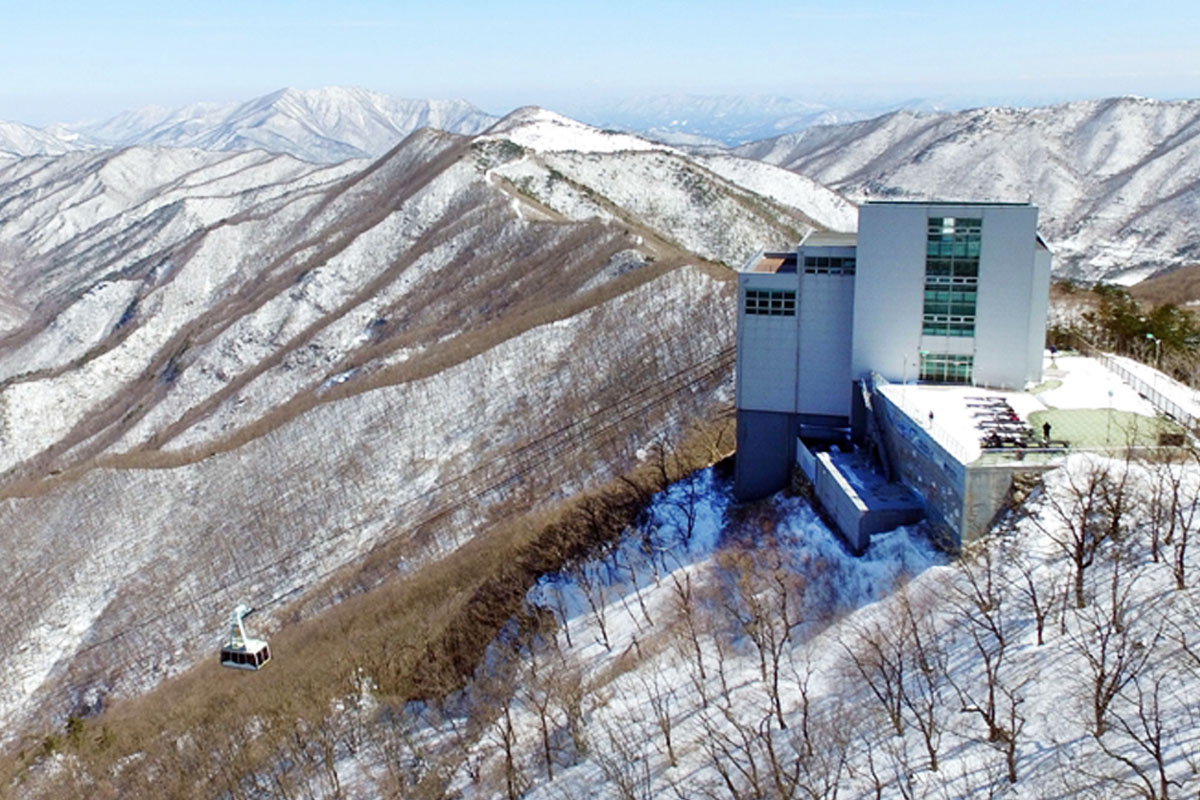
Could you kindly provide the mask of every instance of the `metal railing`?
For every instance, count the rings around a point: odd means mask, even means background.
[[[1156,386],[1130,370],[1118,361],[1114,355],[1100,350],[1081,336],[1075,335],[1077,349],[1082,353],[1101,362],[1105,367],[1115,374],[1124,382],[1144,397],[1161,412],[1170,417],[1190,431],[1195,432],[1200,424],[1200,420],[1169,397],[1162,393]]]

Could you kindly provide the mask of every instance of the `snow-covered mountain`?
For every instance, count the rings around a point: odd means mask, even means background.
[[[81,148],[87,144],[78,134],[63,130],[41,129],[13,122],[0,121],[0,163],[6,159],[38,155],[57,155]]]
[[[1136,98],[1119,98],[1026,109],[984,108],[948,114],[919,114],[903,111],[847,125],[818,127],[737,148],[737,154],[784,166],[834,188],[855,199],[980,199],[1036,202],[1041,208],[1039,227],[1055,252],[1055,273],[1088,279],[1133,281],[1157,271],[1200,262],[1200,101],[1165,102]]]
[[[268,611],[323,587],[337,595],[338,570],[386,547],[410,571],[452,552],[489,524],[586,488],[628,466],[646,443],[731,402],[732,283],[718,262],[737,263],[756,248],[788,246],[814,226],[845,226],[854,209],[836,194],[783,169],[730,157],[707,162],[627,134],[606,133],[539,109],[521,109],[477,137],[423,129],[377,161],[316,165],[283,154],[136,147],[0,163],[0,527],[9,580],[0,584],[0,639],[9,655],[0,666],[0,729],[16,736],[22,721],[93,710],[206,660],[231,604],[243,600]]]
[[[657,140],[680,145],[734,145],[802,130],[812,126],[849,122],[873,116],[880,110],[840,108],[773,95],[703,95],[673,93],[633,98],[608,105],[571,109],[572,113],[593,124],[635,131]]]
[[[258,149],[287,154],[315,163],[332,163],[352,158],[379,157],[414,130],[428,126],[453,133],[470,134],[479,132],[497,120],[464,101],[400,99],[359,88],[329,87],[310,90],[285,89],[238,104],[196,104],[173,110],[151,107],[124,113],[99,123],[74,126],[75,130],[94,141],[109,145],[147,145],[227,151]]]

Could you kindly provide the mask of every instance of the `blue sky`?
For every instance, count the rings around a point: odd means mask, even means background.
[[[1200,97],[1200,4],[1193,2],[1044,2],[973,0],[910,2],[834,0],[823,2],[626,2],[445,2],[437,5],[348,0],[336,3],[259,1],[145,2],[62,1],[49,4],[0,0],[0,118],[37,124],[99,117],[150,103],[177,105],[200,100],[242,100],[280,88],[354,85],[407,97],[463,97],[496,114],[530,102],[570,112],[619,98],[667,92],[710,94],[772,93],[843,106],[889,103],[925,97],[957,99],[961,103],[1037,103],[1131,93],[1163,98]]]

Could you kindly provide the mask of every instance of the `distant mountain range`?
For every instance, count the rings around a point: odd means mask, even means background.
[[[68,131],[58,133],[51,129],[41,129],[15,122],[0,121],[0,161],[9,158],[17,158],[29,156],[58,155],[89,146],[90,143],[81,142],[79,134]]]
[[[839,124],[869,118],[895,108],[841,108],[773,95],[699,95],[676,93],[634,98],[609,105],[570,109],[579,118],[593,125],[633,131],[657,140],[683,146],[732,146],[802,130],[815,125]]]
[[[1035,108],[983,108],[944,114],[920,114],[904,111],[846,125],[818,127],[737,148],[735,153],[800,172],[855,199],[971,199],[1005,201],[1033,201],[1041,207],[1039,228],[1055,252],[1055,274],[1130,282],[1160,271],[1200,262],[1200,100],[1166,102],[1139,98],[1118,98]]]
[[[261,149],[288,154],[316,163],[331,163],[351,158],[379,157],[416,128],[431,127],[455,133],[472,134],[481,132],[498,119],[463,101],[401,99],[358,88],[331,87],[309,90],[285,89],[243,102],[193,104],[177,108],[151,106],[124,112],[100,122],[61,123],[39,129],[17,123],[0,123],[0,157],[57,154],[74,149],[145,145],[225,150]],[[860,120],[893,110],[894,106],[857,109],[840,108],[771,95],[713,96],[670,94],[633,99],[610,105],[569,109],[574,116],[594,126],[630,131],[671,145],[729,147],[821,125]],[[902,104],[907,109],[934,110],[934,104],[918,101]]]
[[[593,109],[580,115],[603,127],[625,129],[712,159],[726,152],[784,167],[860,202],[865,199],[963,199],[1035,201],[1041,209],[1040,229],[1054,251],[1056,275],[1127,282],[1200,262],[1200,143],[1200,101],[1163,102],[1132,97],[1035,108],[982,108],[953,112],[901,110],[862,120],[868,111],[842,110],[775,96],[727,96],[661,95]],[[137,145],[281,153],[314,163],[336,163],[355,158],[378,158],[412,132],[425,126],[470,136],[486,129],[498,120],[463,101],[403,100],[360,89],[329,88],[304,91],[286,89],[242,103],[133,110],[102,122],[34,128],[16,123],[0,123],[0,159]],[[628,134],[608,141],[639,150],[649,143]],[[759,137],[730,151],[725,143]]]
[[[71,150],[140,145],[168,147],[191,147],[214,151],[243,151],[256,149],[287,154],[314,163],[334,163],[355,158],[378,158],[415,129],[431,127],[453,133],[472,134],[482,131],[499,119],[462,100],[413,100],[396,98],[359,88],[332,87],[312,90],[285,89],[244,102],[223,104],[199,103],[175,109],[150,107],[124,112],[102,122],[54,125],[44,131],[15,124],[10,131],[0,122],[0,155],[53,155]]]

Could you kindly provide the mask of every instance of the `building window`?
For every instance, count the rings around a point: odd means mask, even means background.
[[[972,383],[973,355],[954,355],[922,353],[920,357],[920,380],[925,381],[944,383]]]
[[[762,290],[746,289],[745,294],[745,314],[780,316],[795,316],[795,304],[796,292],[792,290]]]
[[[922,332],[926,335],[974,337],[982,220],[977,218],[933,217],[928,220],[924,307]]]
[[[804,261],[804,272],[808,274],[856,274],[856,257],[848,257],[805,256]]]

